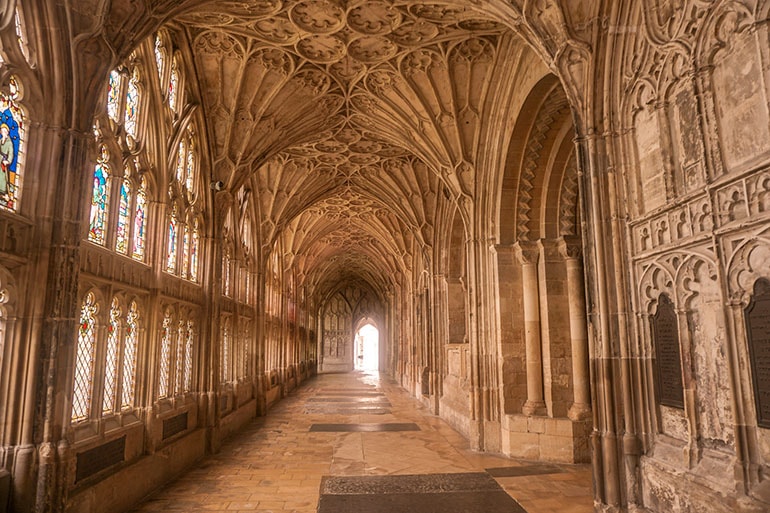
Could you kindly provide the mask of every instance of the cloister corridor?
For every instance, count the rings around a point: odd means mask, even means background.
[[[376,372],[322,374],[310,380],[227,442],[219,453],[205,458],[175,481],[150,496],[133,513],[198,511],[324,513],[417,511],[429,513],[479,512],[584,513],[592,511],[590,466],[532,462],[470,451],[468,441],[388,378]]]

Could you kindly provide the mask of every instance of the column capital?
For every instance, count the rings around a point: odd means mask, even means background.
[[[521,265],[528,265],[537,264],[540,253],[540,249],[537,241],[518,241],[514,246],[514,254]]]
[[[567,260],[580,258],[582,255],[582,241],[580,237],[574,236],[565,236],[558,239],[558,246],[560,254]]]

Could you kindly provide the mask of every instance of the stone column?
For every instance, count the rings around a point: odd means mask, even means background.
[[[522,267],[522,287],[524,310],[527,381],[527,399],[521,410],[525,415],[544,415],[546,411],[543,393],[542,357],[538,278],[537,266],[539,253],[536,243],[519,241],[515,247],[516,256]]]
[[[570,338],[571,342],[573,385],[574,401],[568,412],[569,418],[574,421],[583,421],[589,419],[591,415],[587,329],[584,282],[581,255],[581,242],[579,238],[561,238],[559,242],[559,250],[564,258],[567,272],[567,287],[569,303]]]

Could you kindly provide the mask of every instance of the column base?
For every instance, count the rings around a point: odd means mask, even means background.
[[[589,404],[585,403],[573,403],[568,412],[567,415],[570,420],[577,422],[581,422],[590,419],[592,414],[591,408]]]
[[[533,401],[527,400],[524,404],[522,408],[522,414],[529,416],[533,416],[537,415],[539,416],[546,415],[547,411],[544,401]]]

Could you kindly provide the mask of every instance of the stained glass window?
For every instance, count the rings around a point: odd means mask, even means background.
[[[146,233],[147,217],[146,208],[147,210],[147,187],[146,178],[142,177],[139,191],[137,192],[134,219],[133,246],[133,259],[144,261]]]
[[[91,400],[94,372],[94,360],[96,341],[96,314],[98,309],[93,293],[88,293],[82,303],[76,352],[72,407],[71,421],[79,421],[89,418],[91,411]]]
[[[179,97],[178,91],[180,78],[177,58],[175,56],[172,60],[170,75],[167,94],[169,107],[171,110],[176,112],[178,108],[177,104]]]
[[[169,396],[169,384],[172,346],[171,317],[168,311],[163,319],[161,343],[161,348],[159,372],[159,376],[158,395],[160,399]]]
[[[27,43],[27,39],[25,33],[25,26],[23,16],[23,14],[18,6],[15,11],[15,15],[14,19],[15,23],[15,29],[17,38],[17,42],[21,51],[23,56],[29,61],[30,57],[29,51]]]
[[[191,196],[194,191],[194,185],[196,165],[196,157],[193,133],[191,130],[188,134],[188,147],[185,178],[185,184],[187,192]]]
[[[192,365],[194,333],[194,323],[190,320],[187,324],[187,328],[185,348],[184,375],[183,391],[187,392],[191,391],[192,377]]]
[[[25,141],[26,119],[18,101],[21,95],[20,85],[15,77],[11,76],[9,80],[9,94],[0,93],[0,207],[9,210],[16,211],[21,190],[21,183]]]
[[[120,334],[120,316],[121,314],[117,298],[114,298],[110,310],[110,322],[107,327],[108,331],[104,376],[104,390],[102,412],[107,413],[115,411],[116,407],[118,376],[117,377]]]
[[[121,185],[120,191],[118,213],[118,218],[116,236],[116,251],[125,254],[128,252],[129,242],[130,218],[131,184],[128,179],[124,179]]]
[[[166,54],[161,35],[157,34],[155,39],[155,43],[154,50],[156,63],[159,77],[162,83],[163,78],[163,74],[166,58]]]
[[[198,264],[200,245],[200,236],[197,219],[194,223],[194,228],[192,232],[192,241],[190,251],[190,270],[189,279],[192,281],[198,281]]]
[[[182,265],[181,269],[182,273],[182,277],[187,278],[188,276],[189,264],[189,260],[191,240],[191,231],[189,225],[186,225],[184,231],[183,244],[182,261]]]
[[[126,94],[125,117],[124,125],[127,135],[133,139],[137,139],[138,120],[140,105],[140,98],[139,73],[137,69],[134,69],[131,79],[129,81]]]
[[[123,349],[122,368],[121,401],[121,409],[126,409],[132,407],[134,403],[135,393],[135,382],[137,351],[138,323],[138,315],[136,302],[132,302],[129,309],[126,320],[126,329]]]
[[[178,149],[178,154],[176,172],[176,179],[180,186],[185,182],[185,178],[186,152],[186,147],[187,143],[185,139],[182,139],[179,144]]]
[[[171,213],[168,229],[167,260],[166,265],[167,271],[172,274],[176,272],[177,267],[178,239],[178,229],[176,208]]]
[[[109,200],[109,180],[110,176],[109,163],[109,153],[103,145],[94,171],[93,180],[93,188],[90,215],[90,226],[88,239],[98,244],[104,244],[106,237],[106,228]]]
[[[107,112],[109,117],[113,122],[118,123],[121,121],[120,116],[120,100],[122,80],[121,74],[117,70],[113,70],[110,74],[109,78],[107,100]]]

